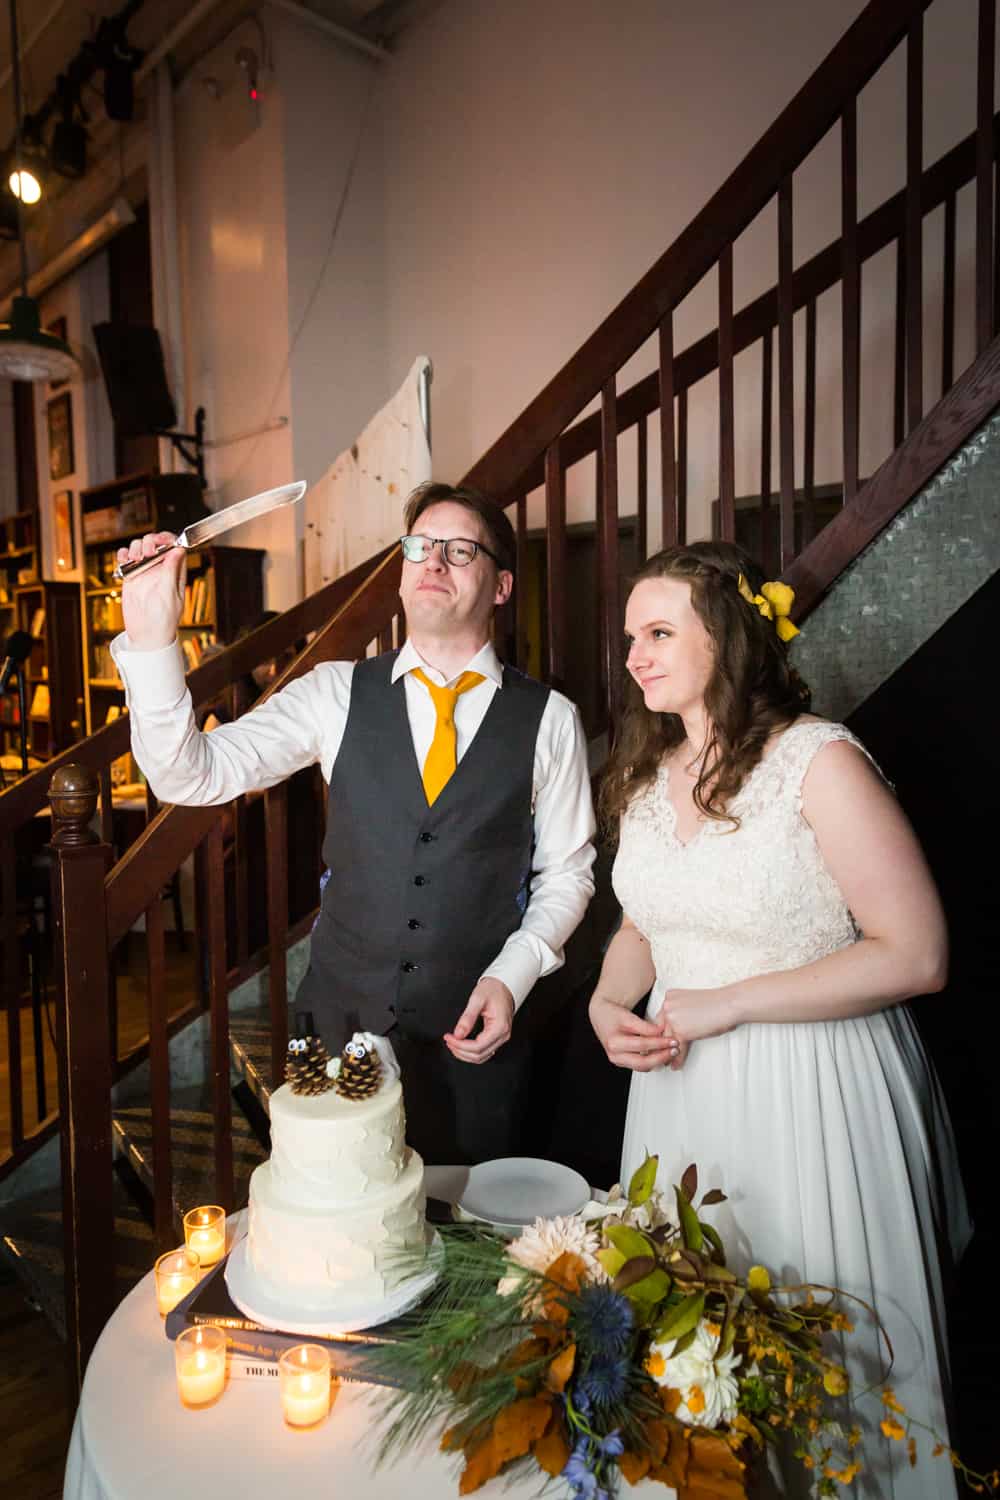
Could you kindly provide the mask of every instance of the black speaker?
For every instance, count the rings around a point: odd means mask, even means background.
[[[110,407],[120,437],[136,437],[169,430],[177,425],[177,415],[168,387],[161,343],[158,331],[151,326],[106,322],[93,327]]]

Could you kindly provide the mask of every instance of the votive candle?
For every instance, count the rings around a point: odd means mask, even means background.
[[[224,1389],[226,1374],[226,1353],[227,1345],[225,1332],[215,1325],[207,1324],[185,1329],[175,1341],[175,1354],[178,1391],[182,1404],[189,1407],[200,1407],[214,1402]]]
[[[224,1256],[226,1248],[226,1217],[224,1208],[216,1205],[207,1205],[190,1210],[184,1217],[185,1243],[198,1256],[201,1267],[206,1267],[216,1263]]]
[[[155,1262],[154,1275],[157,1303],[160,1315],[165,1316],[193,1289],[199,1278],[199,1257],[189,1246],[161,1255]]]
[[[313,1426],[325,1419],[330,1409],[331,1393],[331,1371],[329,1350],[317,1344],[301,1344],[286,1351],[280,1356],[279,1365],[282,1404],[285,1421],[292,1427],[303,1428]]]

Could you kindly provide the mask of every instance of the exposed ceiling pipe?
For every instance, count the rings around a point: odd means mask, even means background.
[[[136,84],[143,82],[190,31],[222,3],[222,0],[197,0],[192,7],[145,57],[136,72],[135,77]]]
[[[104,214],[28,279],[28,295],[36,298],[100,250],[121,230],[135,221],[135,215],[127,200],[119,196]],[[9,291],[0,307],[0,318],[6,317],[9,308]]]

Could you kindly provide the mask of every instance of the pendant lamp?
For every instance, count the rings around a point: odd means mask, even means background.
[[[77,371],[77,361],[66,342],[42,331],[37,302],[28,295],[27,250],[21,199],[15,195],[22,293],[12,299],[10,322],[0,325],[0,378],[31,381],[48,381],[68,378]],[[15,110],[15,159],[20,160],[22,106],[17,17],[17,0],[10,0],[11,56]]]

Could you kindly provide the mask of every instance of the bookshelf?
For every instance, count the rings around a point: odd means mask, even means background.
[[[264,552],[260,549],[210,545],[189,551],[185,604],[178,632],[188,671],[197,666],[207,644],[230,644],[242,626],[252,624],[263,610],[262,567]],[[91,732],[115,716],[124,703],[124,692],[110,652],[111,641],[124,627],[119,584],[112,579],[119,540],[85,545],[86,570],[85,611],[87,642],[87,672]]]
[[[13,627],[37,638],[26,664],[29,755],[42,762],[83,737],[85,708],[79,584],[71,581],[42,580],[17,587],[14,592],[16,621]],[[4,723],[5,751],[13,754],[19,747],[16,698],[7,694],[13,707],[12,723]]]

